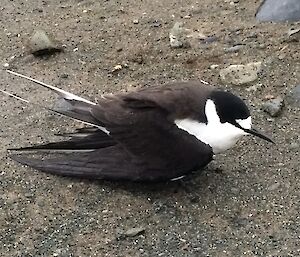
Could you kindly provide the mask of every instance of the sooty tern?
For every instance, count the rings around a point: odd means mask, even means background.
[[[26,76],[8,70],[10,73],[30,80],[53,91],[59,95],[61,105],[60,109],[48,109],[54,112],[82,122],[88,126],[84,128],[77,129],[75,133],[62,134],[69,138],[63,141],[9,150],[18,151],[10,157],[20,163],[48,173],[94,179],[145,181],[152,181],[174,179],[206,166],[212,159],[213,155],[224,151],[232,147],[241,136],[251,134],[271,142],[272,140],[252,127],[250,113],[245,103],[238,97],[228,92],[222,91],[207,85],[203,82],[183,82],[145,88],[133,92],[104,96],[95,103],[58,88],[46,84]],[[26,151],[51,152],[50,157],[42,158],[34,158]],[[29,104],[29,101],[2,90],[3,92]]]

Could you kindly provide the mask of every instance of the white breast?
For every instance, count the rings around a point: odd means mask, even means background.
[[[234,146],[240,137],[247,134],[247,133],[240,129],[229,123],[221,123],[218,115],[216,109],[214,102],[212,100],[208,100],[205,108],[205,112],[207,117],[207,124],[194,120],[188,118],[186,119],[174,120],[177,127],[185,131],[194,136],[201,141],[211,146],[215,154],[222,152]],[[245,128],[251,128],[251,117],[246,118],[248,119],[241,120],[236,121]]]

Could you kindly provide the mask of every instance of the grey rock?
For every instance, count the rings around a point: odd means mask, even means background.
[[[128,237],[133,237],[142,233],[146,230],[145,229],[144,227],[135,227],[137,228],[133,228],[126,230],[128,231],[125,231],[124,235]]]
[[[277,97],[277,98],[269,100],[263,104],[262,109],[266,112],[271,116],[273,117],[277,117],[280,113],[284,105],[284,102],[282,98],[281,97]]]
[[[262,43],[256,46],[258,47],[256,48],[261,49],[265,49],[267,47],[266,44]]]
[[[238,45],[236,45],[225,49],[225,52],[228,53],[237,52],[241,50],[244,46],[245,45],[240,44]]]
[[[204,44],[210,44],[216,42],[218,39],[218,37],[214,36],[208,36],[208,37],[200,39],[200,42]]]
[[[299,42],[300,40],[300,27],[291,27],[287,32],[284,38],[283,37],[283,42]]]
[[[212,66],[211,64],[209,68],[212,70],[214,70],[218,68],[220,66],[217,64],[212,64]]]
[[[42,30],[38,30],[33,33],[28,43],[29,51],[29,52],[36,56],[48,55],[53,53],[62,51],[62,47],[60,46],[56,40],[55,40],[44,31]]]
[[[199,43],[208,44],[213,42],[217,40],[218,39],[214,36],[207,36],[203,33],[201,31],[197,31],[187,28],[184,27],[182,22],[176,22],[173,27],[170,31],[169,35],[170,45],[173,48],[188,48],[192,47],[195,48],[199,47]]]
[[[268,190],[273,191],[277,190],[280,186],[280,183],[277,182],[273,184],[268,187]]]
[[[287,36],[290,37],[295,35],[299,35],[300,33],[300,28],[290,28],[287,33]]]
[[[265,0],[260,6],[256,14],[256,18],[260,21],[299,21],[300,19],[300,1],[298,0]]]
[[[300,85],[298,85],[295,87],[287,94],[285,99],[287,103],[291,106],[298,107],[299,109],[300,105]]]
[[[222,82],[231,84],[236,85],[242,85],[250,83],[258,79],[258,74],[261,70],[262,63],[260,62],[254,62],[244,65],[231,65],[228,67],[220,70],[220,77],[222,81]]]
[[[186,29],[183,28],[183,23],[181,22],[176,22],[171,30],[169,34],[170,44],[171,47],[176,48],[188,47],[189,45],[189,44],[186,39]]]
[[[161,27],[162,26],[162,22],[159,20],[153,20],[148,22],[150,25],[150,27],[155,28]]]
[[[251,92],[255,92],[261,89],[263,86],[261,83],[257,83],[257,84],[251,86],[247,88],[246,87],[246,91]]]
[[[70,76],[69,75],[65,73],[64,73],[60,75],[61,78],[66,79]]]
[[[296,150],[300,148],[300,144],[296,142],[292,142],[289,146],[289,149],[292,150]]]
[[[117,238],[120,239],[128,237],[132,237],[136,236],[145,232],[145,228],[143,227],[133,227],[135,228],[131,228],[127,230],[126,231],[122,229],[118,229],[117,232]]]

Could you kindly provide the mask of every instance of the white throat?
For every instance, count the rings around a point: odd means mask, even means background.
[[[196,138],[212,147],[214,154],[222,152],[234,146],[240,137],[247,134],[246,132],[227,122],[222,124],[216,110],[215,103],[209,99],[206,103],[205,108],[205,112],[207,120],[207,124],[194,120],[187,118],[188,119],[175,120],[175,124],[181,129],[196,137]],[[242,127],[246,129],[251,129],[251,116],[245,119],[236,120],[237,123]]]

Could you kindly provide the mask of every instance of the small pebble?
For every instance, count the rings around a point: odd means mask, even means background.
[[[287,103],[291,106],[298,107],[299,109],[300,105],[300,85],[298,85],[292,89],[286,96],[285,99]]]
[[[246,91],[251,92],[255,92],[263,87],[264,86],[260,83],[253,85],[247,88],[246,87]]]
[[[176,22],[173,27],[170,31],[169,35],[170,45],[173,48],[189,47],[190,46],[187,40],[186,35],[186,29],[183,28],[183,23],[181,22]]]
[[[257,32],[252,32],[246,37],[249,38],[257,38],[258,36]]]
[[[48,55],[52,54],[56,52],[60,52],[62,51],[62,47],[50,36],[44,31],[42,30],[38,30],[33,33],[28,43],[29,50],[33,55],[38,56]]]
[[[260,44],[256,47],[260,49],[265,49],[266,48],[266,44],[262,43],[263,44]]]
[[[283,99],[281,97],[277,97],[277,98],[269,100],[265,103],[263,104],[262,109],[270,115],[270,116],[275,117],[279,116],[280,112],[281,112],[284,105]]]
[[[285,59],[286,58],[286,54],[284,53],[282,53],[278,55],[278,59],[281,60]]]
[[[62,73],[60,77],[64,79],[66,79],[70,76],[68,74],[64,73],[63,74]]]
[[[270,188],[267,188],[271,191],[277,190],[280,186],[280,183],[277,182],[275,183],[268,187]]]
[[[117,65],[113,68],[112,72],[115,72],[121,70],[123,68],[122,65],[119,64]]]
[[[300,28],[290,28],[288,32],[287,33],[287,34],[289,37],[300,32]]]
[[[239,44],[241,45],[236,45],[225,49],[225,52],[228,53],[237,52],[241,50],[244,46],[245,45]]]
[[[217,69],[217,68],[220,66],[216,64],[212,64],[212,66],[211,64],[209,68],[213,70]]]
[[[300,147],[299,143],[295,142],[291,143],[289,147],[291,151],[292,150],[296,150],[300,148]]]
[[[154,20],[151,24],[150,22],[150,27],[157,28],[163,25],[161,23],[159,20]]]
[[[131,228],[125,231],[122,229],[117,229],[117,239],[123,239],[127,237],[133,237],[141,234],[145,232],[145,228],[143,227],[133,227],[135,228]]]
[[[207,36],[209,37],[204,37],[206,38],[202,39],[200,37],[201,43],[206,44],[210,44],[218,40],[219,39],[215,36]]]
[[[124,232],[124,235],[129,237],[133,237],[142,233],[146,230],[145,229],[144,227],[138,227],[129,229],[128,230]]]
[[[270,100],[275,98],[275,96],[271,94],[268,94],[264,96],[265,101],[266,100]]]

